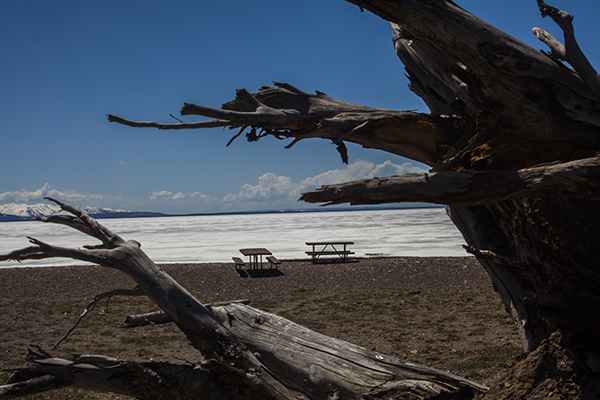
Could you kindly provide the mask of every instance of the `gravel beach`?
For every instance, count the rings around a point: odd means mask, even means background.
[[[314,264],[305,260],[284,260],[279,270],[268,269],[268,261],[262,270],[248,271],[245,275],[237,272],[232,263],[166,264],[159,265],[185,287],[201,299],[212,300],[246,295],[252,293],[285,293],[299,289],[310,290],[323,295],[341,292],[388,290],[429,286],[446,286],[450,287],[491,285],[491,281],[474,257],[388,257],[384,258],[359,258],[346,263],[335,262]],[[119,271],[89,265],[83,266],[0,268],[0,300],[31,298],[49,299],[83,297],[118,288],[132,288],[135,284],[129,277]]]
[[[249,299],[252,306],[277,314],[326,335],[346,340],[376,351],[441,369],[488,384],[503,373],[521,351],[518,336],[487,275],[474,257],[387,257],[383,258],[358,258],[345,262],[313,264],[306,260],[284,260],[279,269],[236,271],[233,263],[165,264],[159,265],[202,302]],[[114,289],[133,288],[136,284],[120,271],[89,265],[83,266],[0,268],[0,369],[6,369],[25,364],[24,356],[30,343],[50,350],[72,325],[94,295]],[[156,311],[156,306],[144,297],[111,298],[110,304],[100,304],[52,354],[61,357],[68,357],[72,354],[103,354],[134,361],[194,362],[200,355],[173,324],[155,325],[126,330],[120,326],[127,315]],[[66,389],[57,393],[47,393],[35,399],[78,398],[76,389]],[[103,394],[85,395],[86,399],[128,398]],[[7,372],[0,374],[0,384],[8,377]]]

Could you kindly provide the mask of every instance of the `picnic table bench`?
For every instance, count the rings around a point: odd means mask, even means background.
[[[281,261],[279,260],[274,256],[269,256],[265,258],[269,261],[270,265],[270,268],[273,268],[273,266],[277,269],[278,269],[278,265],[281,264]]]
[[[233,260],[235,264],[235,268],[238,269],[242,269],[245,265],[245,264],[241,258],[237,257],[232,257]]]
[[[347,245],[352,245],[355,243],[351,241],[322,241],[318,242],[306,242],[306,245],[312,246],[312,251],[306,251],[306,254],[311,256],[313,263],[316,263],[322,256],[326,256],[330,255],[339,256],[344,262],[348,260],[348,256],[355,253],[347,249]]]

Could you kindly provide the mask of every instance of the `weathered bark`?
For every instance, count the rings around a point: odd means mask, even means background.
[[[30,359],[38,366],[16,372],[7,385],[0,387],[0,399],[67,386],[74,386],[126,394],[145,399],[173,398],[178,399],[231,398],[265,399],[293,399],[293,392],[300,392],[312,399],[357,398],[369,396],[419,398],[462,390],[485,391],[485,386],[445,372],[379,354],[337,339],[329,338],[277,316],[255,309],[240,302],[203,305],[148,258],[136,242],[127,242],[82,212],[66,204],[53,200],[75,217],[38,218],[46,222],[65,224],[101,240],[101,245],[85,246],[85,250],[60,248],[29,238],[36,245],[0,256],[0,261],[55,257],[70,257],[121,270],[133,278],[146,295],[160,307],[165,316],[176,324],[205,358],[197,369],[161,363],[135,364],[99,356],[84,356],[70,360],[56,359],[47,354],[32,353]]]

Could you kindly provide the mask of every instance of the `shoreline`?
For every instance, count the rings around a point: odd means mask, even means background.
[[[417,259],[438,259],[447,258],[451,259],[456,258],[475,258],[475,256],[465,252],[464,255],[436,255],[428,256],[406,255],[373,255],[369,254],[362,256],[353,256],[349,262],[354,262],[362,260],[378,260],[410,258]],[[64,264],[60,263],[36,265],[37,264],[26,264],[28,260],[22,263],[14,261],[10,261],[0,262],[0,271],[4,269],[39,268],[83,267],[89,267],[98,266],[95,264],[82,262],[81,264],[76,263],[70,264]],[[152,260],[157,265],[201,265],[224,264],[232,264],[231,259],[223,261],[160,261]],[[304,258],[278,258],[283,262],[297,263],[302,262],[311,262],[311,257]],[[331,262],[327,261],[318,263],[321,264],[340,264],[341,262],[334,259]]]
[[[200,299],[230,299],[237,294],[264,293],[284,293],[296,290],[310,290],[320,294],[329,294],[339,292],[390,290],[430,286],[491,286],[491,281],[474,256],[464,257],[402,257],[356,258],[347,263],[337,262],[312,264],[310,260],[283,260],[279,269],[247,270],[246,277],[236,271],[233,262],[223,263],[194,263],[156,264]],[[122,272],[96,265],[74,265],[70,266],[0,268],[0,284],[4,288],[0,294],[0,300],[8,300],[16,298],[53,298],[86,297],[118,288],[130,288],[135,286],[135,282]]]
[[[355,256],[349,259],[349,263],[364,260],[408,259],[441,259],[446,258],[450,259],[463,258],[474,258],[476,257],[465,252],[465,255],[451,255],[447,256],[443,255],[423,256],[407,256],[385,255],[377,255]],[[73,267],[88,267],[99,266],[96,264],[89,263],[85,264],[69,264],[63,265],[59,264],[37,265],[22,265],[18,261],[16,265],[6,265],[7,262],[0,262],[0,270],[4,269],[19,268],[50,268]],[[154,261],[156,265],[160,266],[165,265],[173,266],[180,265],[201,265],[224,264],[233,264],[230,259],[225,261],[202,261],[160,262]],[[285,262],[296,263],[307,262],[311,263],[311,257],[305,258],[280,258],[280,261]],[[335,264],[343,264],[343,262],[333,259],[330,261],[319,262],[320,265]],[[9,262],[14,264],[14,261]]]

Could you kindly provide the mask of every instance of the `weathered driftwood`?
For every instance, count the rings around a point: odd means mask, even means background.
[[[156,312],[152,312],[141,314],[128,315],[120,326],[126,328],[131,328],[148,325],[161,324],[173,322],[169,316],[165,313],[161,311]]]
[[[34,258],[65,257],[94,262],[102,266],[119,269],[132,277],[139,286],[185,334],[204,357],[200,372],[167,364],[141,364],[123,363],[113,359],[84,357],[71,360],[56,359],[47,354],[32,354],[31,359],[39,366],[16,372],[8,385],[0,387],[0,399],[66,386],[74,386],[127,394],[146,399],[175,398],[209,398],[292,399],[296,390],[313,399],[354,398],[375,395],[382,397],[404,395],[415,399],[463,389],[486,390],[485,386],[445,372],[375,353],[343,341],[326,337],[282,318],[256,309],[239,302],[232,302],[204,306],[147,257],[137,242],[125,241],[79,210],[58,201],[52,200],[75,216],[43,218],[39,220],[70,226],[102,241],[102,245],[86,246],[84,250],[61,248],[30,238],[33,246],[0,256],[0,260],[22,260]],[[184,376],[171,376],[179,374],[180,369],[184,369]],[[210,382],[208,389],[203,386],[207,378]]]
[[[212,308],[215,315],[223,322],[236,338],[256,354],[258,359],[272,370],[280,371],[278,376],[287,387],[300,391],[314,399],[365,397],[369,395],[381,395],[387,392],[412,394],[417,398],[439,393],[456,391],[457,387],[471,387],[472,389],[484,391],[486,387],[460,377],[414,363],[377,353],[344,341],[325,336],[275,315],[241,304],[233,303],[225,306]]]

